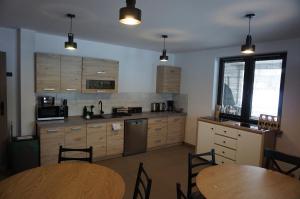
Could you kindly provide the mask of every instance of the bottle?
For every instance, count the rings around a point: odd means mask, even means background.
[[[88,107],[84,106],[83,111],[83,118],[86,118],[87,114],[87,108]]]

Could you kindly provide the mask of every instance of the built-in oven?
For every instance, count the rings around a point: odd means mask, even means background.
[[[86,89],[90,89],[105,90],[114,90],[115,88],[115,80],[86,80]]]
[[[57,120],[64,119],[67,115],[67,111],[65,106],[46,106],[42,107],[37,107],[37,120],[41,121],[46,120]]]

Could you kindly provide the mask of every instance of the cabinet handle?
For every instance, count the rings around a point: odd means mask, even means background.
[[[68,91],[76,91],[78,89],[72,88],[68,88],[64,90]]]
[[[48,129],[47,132],[50,133],[58,132],[58,130],[56,129]]]
[[[105,74],[107,72],[103,71],[98,71],[97,74]]]
[[[98,90],[95,92],[99,93],[103,93],[105,91],[101,90]]]
[[[81,130],[81,127],[77,127],[79,128],[71,128],[72,131],[76,131]]]
[[[4,108],[5,110],[4,106],[4,102],[2,101],[0,105],[1,112],[0,110],[2,116],[3,114],[4,116]]]
[[[223,154],[226,154],[224,153],[226,152],[222,151]]]
[[[47,91],[54,91],[56,89],[54,88],[45,88],[42,90]]]
[[[228,131],[224,131],[225,135],[227,132]]]
[[[224,161],[220,162],[223,164],[224,164]]]
[[[214,130],[214,128],[211,128],[211,130]]]
[[[241,134],[238,134],[239,137],[241,137]]]
[[[224,145],[226,142],[227,141],[223,141]]]

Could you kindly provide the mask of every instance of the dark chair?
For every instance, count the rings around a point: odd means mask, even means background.
[[[197,186],[193,179],[198,175],[198,171],[194,172],[192,170],[200,166],[209,165],[215,165],[215,153],[214,149],[211,149],[211,151],[206,153],[199,154],[195,154],[189,153],[188,158],[188,180],[187,197],[192,199],[201,198],[205,198],[199,191],[193,192],[192,191],[193,187]],[[205,156],[211,156],[211,159],[209,160],[204,159]]]
[[[274,170],[284,174],[292,176],[292,173],[298,169],[300,168],[300,157],[298,157],[290,155],[284,153],[269,149],[265,149],[264,151],[265,163],[264,167],[268,169]],[[277,161],[279,161],[287,163],[290,165],[294,166],[293,167],[285,170],[280,167]]]
[[[93,159],[92,161],[93,153],[93,148],[91,146],[88,148],[75,149],[73,148],[65,148],[61,146],[59,148],[59,152],[58,163],[61,163],[61,161],[68,161],[73,160],[82,161],[86,161],[92,163]],[[85,152],[89,154],[89,157],[72,157],[62,156],[63,151],[64,152]]]
[[[176,187],[177,199],[188,199],[186,195],[185,195],[181,189],[181,187],[180,183],[176,183]]]
[[[139,166],[136,182],[135,187],[133,198],[134,199],[140,198],[143,199],[149,199],[151,190],[152,181],[149,177],[145,170],[144,171],[143,163],[140,163]],[[142,186],[142,190],[141,188]]]

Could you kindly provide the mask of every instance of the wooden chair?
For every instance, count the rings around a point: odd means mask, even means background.
[[[300,157],[298,157],[290,155],[277,151],[269,149],[265,149],[264,151],[265,163],[264,167],[268,169],[271,169],[279,172],[284,174],[292,176],[292,173],[298,169],[300,168]],[[280,167],[277,161],[279,161],[287,163],[290,165],[294,166],[293,167],[288,169],[282,169],[282,167]]]
[[[140,163],[139,166],[136,182],[135,187],[133,198],[134,199],[140,198],[143,199],[149,199],[151,190],[152,181],[149,177],[145,170],[144,171],[143,163]],[[142,190],[141,188],[142,186]]]
[[[75,149],[73,148],[63,148],[61,145],[59,148],[59,152],[58,163],[61,163],[61,161],[68,161],[73,160],[82,161],[86,161],[91,163],[93,162],[92,157],[93,159],[93,148],[91,146],[88,148]],[[63,151],[64,152],[85,152],[89,154],[89,157],[79,157],[81,158],[75,157],[68,157],[62,156]]]
[[[192,191],[193,187],[197,186],[196,185],[196,184],[193,180],[198,174],[198,172],[193,172],[193,169],[200,166],[209,165],[215,165],[215,153],[214,149],[211,149],[211,151],[206,153],[199,154],[195,154],[189,153],[188,158],[188,180],[187,197],[192,199],[197,198],[205,198],[199,191],[193,192]],[[202,158],[206,156],[211,156],[211,160],[207,160]],[[194,163],[193,159],[194,160],[199,160],[196,162]],[[200,159],[201,162],[199,162]]]
[[[176,187],[177,199],[188,199],[186,195],[185,195],[181,189],[181,187],[180,183],[176,183]]]

